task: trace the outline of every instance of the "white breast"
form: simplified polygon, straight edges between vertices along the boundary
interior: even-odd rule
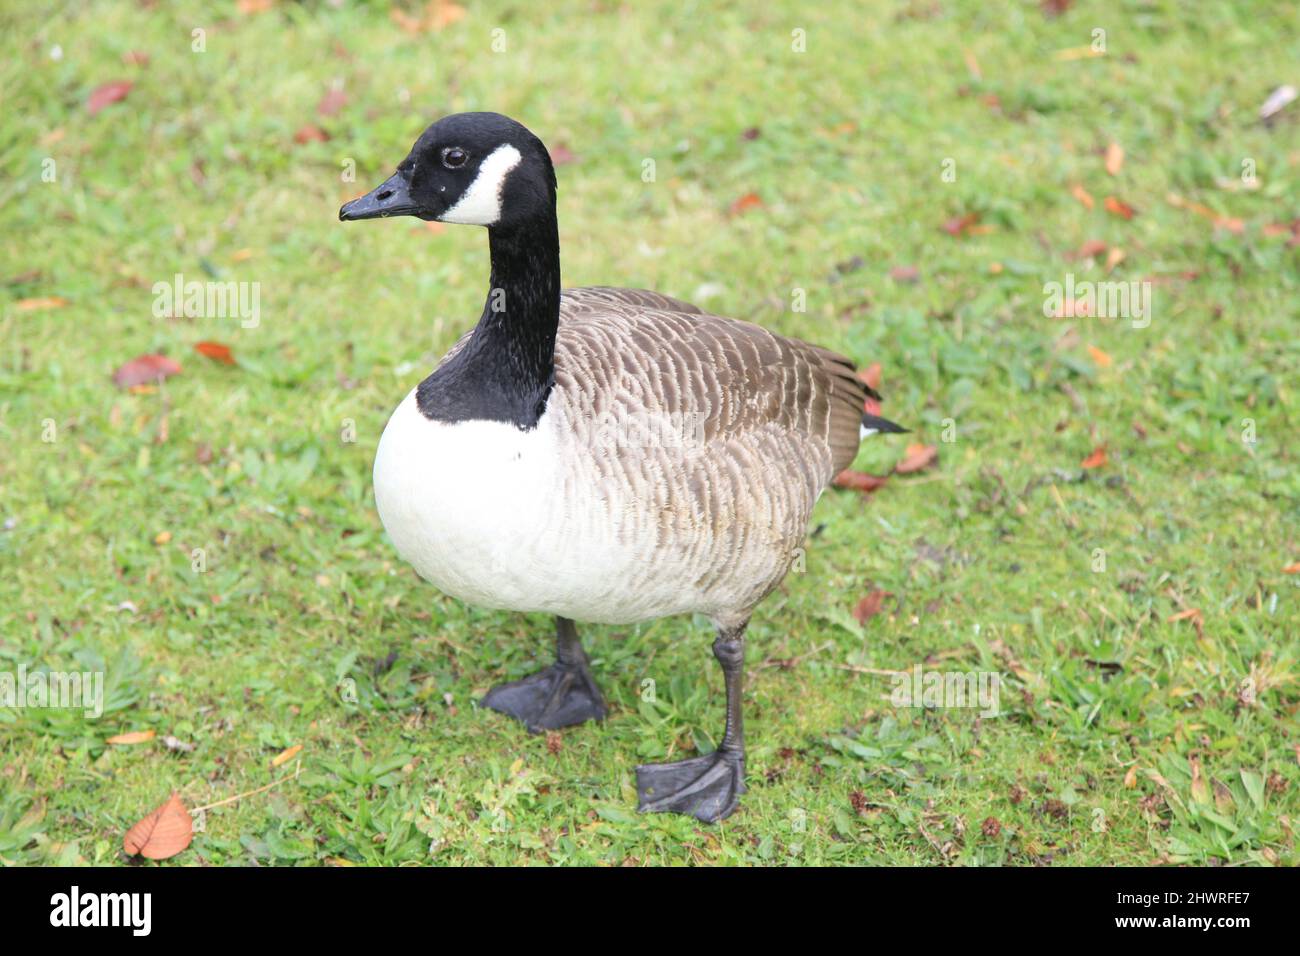
[[[449,424],[430,421],[419,412],[414,389],[392,415],[379,444],[374,470],[376,504],[383,523],[399,554],[438,589],[474,605],[508,610],[545,612],[589,622],[623,623],[701,609],[706,599],[692,589],[690,568],[674,568],[671,554],[653,554],[653,541],[628,533],[627,517],[635,512],[635,491],[601,475],[591,458],[575,452],[564,417],[562,396],[554,394],[538,426],[525,432],[509,424],[484,420]]]

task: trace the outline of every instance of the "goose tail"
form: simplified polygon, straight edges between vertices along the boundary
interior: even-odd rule
[[[886,433],[907,433],[911,430],[880,416],[865,412],[861,415],[860,440],[872,435]]]

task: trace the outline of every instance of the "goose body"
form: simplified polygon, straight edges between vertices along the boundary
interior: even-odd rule
[[[856,453],[865,389],[853,376],[851,363],[823,349],[773,335],[758,326],[708,314],[679,301],[640,290],[588,288],[563,292],[555,349],[555,383],[544,412],[530,430],[499,421],[440,422],[421,413],[416,389],[397,408],[384,432],[373,469],[377,508],[400,555],[438,589],[475,605],[603,623],[624,623],[695,611],[724,624],[742,619],[784,576],[801,545],[812,507],[830,480]]]
[[[490,289],[480,319],[394,411],[379,442],[373,473],[377,510],[400,556],[440,590],[475,605],[556,616],[556,663],[530,676],[494,687],[480,705],[519,718],[532,732],[603,718],[607,712],[573,621],[621,624],[689,612],[709,615],[718,630],[712,649],[723,671],[727,699],[725,728],[716,752],[636,769],[640,810],[684,812],[711,823],[732,813],[745,789],[741,706],[745,626],[758,603],[779,584],[801,548],[813,507],[836,473],[850,464],[864,435],[901,428],[862,410],[872,391],[857,379],[850,359],[651,291],[603,287],[561,290],[554,168],[542,142],[514,120],[489,112],[451,115],[429,127],[386,183],[340,209],[343,221],[401,215],[487,227],[491,265]]]

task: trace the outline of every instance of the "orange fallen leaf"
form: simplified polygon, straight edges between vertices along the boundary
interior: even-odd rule
[[[981,216],[976,212],[971,212],[948,219],[943,225],[943,230],[953,237],[958,237],[970,233],[979,222]]]
[[[1096,239],[1085,241],[1078,251],[1079,258],[1091,258],[1106,252],[1108,245],[1106,242]]]
[[[409,14],[397,7],[392,7],[390,10],[390,18],[404,31],[411,34],[421,33],[425,28],[423,22],[420,17]]]
[[[560,143],[548,149],[553,165],[559,166],[569,164],[575,162],[578,157],[564,144]]]
[[[893,593],[882,590],[873,590],[857,602],[852,612],[853,617],[857,620],[859,624],[864,624],[873,617],[880,613],[885,597],[891,597]]]
[[[133,81],[111,81],[96,88],[89,96],[87,102],[87,108],[90,115],[95,115],[109,105],[125,98],[133,86]]]
[[[1176,193],[1168,193],[1165,200],[1174,207],[1186,209],[1211,221],[1216,228],[1223,228],[1235,234],[1241,234],[1245,228],[1243,219],[1222,215],[1201,203],[1185,199]]]
[[[66,299],[56,296],[21,299],[16,304],[16,308],[21,311],[37,311],[65,307],[68,303]]]
[[[318,115],[329,117],[335,116],[348,102],[347,94],[340,88],[332,87],[327,90],[318,103],[317,108]]]
[[[426,9],[426,19],[434,30],[438,31],[463,19],[466,14],[466,9],[450,0],[431,0]]]
[[[271,768],[277,768],[290,760],[303,750],[303,745],[293,745],[284,750],[271,761]]]
[[[1087,350],[1094,363],[1100,367],[1110,367],[1113,363],[1113,359],[1109,354],[1093,345],[1089,344]]]
[[[1267,237],[1289,237],[1289,246],[1300,246],[1300,217],[1288,223],[1272,223],[1264,225],[1261,230],[1263,235]]]
[[[874,362],[866,368],[856,373],[856,377],[871,391],[865,399],[863,410],[869,415],[879,416],[882,410],[880,400],[877,396],[882,376],[882,368],[880,362]]]
[[[1199,608],[1191,608],[1175,613],[1167,618],[1167,623],[1172,623],[1185,620],[1190,620],[1199,638],[1204,638],[1204,633],[1203,616]]]
[[[859,370],[856,374],[857,378],[872,390],[878,390],[881,382],[882,374],[882,366],[880,362],[873,362],[867,368]]]
[[[919,281],[920,276],[919,269],[915,266],[909,265],[893,266],[889,272],[890,278],[897,282],[904,283],[914,283]]]
[[[1107,255],[1106,262],[1106,272],[1111,273],[1117,265],[1124,260],[1126,254],[1123,249],[1116,247],[1112,247]]]
[[[1094,209],[1095,203],[1093,198],[1080,184],[1074,184],[1071,188],[1071,195],[1089,210]]]
[[[220,363],[231,365],[236,364],[229,346],[215,341],[202,341],[195,344],[194,349],[201,354]]]
[[[1092,45],[1060,49],[1053,54],[1054,59],[1062,61],[1070,61],[1100,57],[1105,55],[1104,51],[1099,49]]]
[[[125,363],[113,373],[113,382],[121,388],[130,388],[165,379],[180,372],[182,367],[176,361],[159,354],[144,354]]]
[[[1300,574],[1300,561],[1297,561],[1283,568],[1283,573],[1288,574]]]
[[[169,799],[130,828],[123,840],[124,851],[131,856],[140,855],[147,859],[160,860],[175,856],[189,846],[193,837],[193,819],[177,793],[173,792]]]
[[[1108,463],[1108,457],[1104,446],[1097,446],[1090,455],[1085,458],[1081,464],[1082,469],[1093,469],[1101,467]]]
[[[1125,202],[1113,196],[1107,196],[1104,201],[1105,209],[1109,212],[1126,220],[1132,219],[1135,214],[1134,208]]]
[[[763,203],[760,196],[754,192],[748,192],[731,203],[729,210],[731,215],[739,215],[747,212],[753,209],[761,208]]]
[[[1105,168],[1108,174],[1112,176],[1117,176],[1122,167],[1124,159],[1124,150],[1120,145],[1114,142],[1110,142],[1106,148],[1105,157]]]
[[[863,472],[851,470],[844,470],[834,477],[833,484],[836,487],[849,489],[867,493],[873,492],[886,484],[889,476],[878,476]]]
[[[112,745],[134,745],[147,742],[153,739],[156,735],[154,730],[146,730],[123,733],[108,738],[106,742]]]
[[[897,473],[904,474],[918,472],[931,466],[937,459],[937,445],[912,444],[907,447],[903,460],[898,463],[893,470]]]
[[[295,142],[301,145],[311,142],[324,142],[328,141],[329,137],[327,133],[319,127],[311,124],[307,124],[302,127],[295,133],[294,138]]]

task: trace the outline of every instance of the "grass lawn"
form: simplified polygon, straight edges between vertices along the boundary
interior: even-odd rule
[[[193,846],[165,864],[1300,864],[1300,721],[1300,529],[1300,240],[1300,102],[1264,125],[1257,111],[1280,83],[1300,84],[1300,11],[1283,3],[1080,2],[1057,17],[1026,1],[718,4],[466,2],[465,16],[438,27],[419,6],[315,3],[7,4],[2,36],[0,342],[0,669],[105,671],[105,712],[0,707],[0,863],[123,864],[122,833],[175,789],[192,809],[272,786],[204,812]],[[612,710],[609,721],[536,737],[473,701],[550,660],[552,621],[467,607],[424,584],[392,552],[374,510],[369,469],[387,415],[479,313],[488,280],[485,235],[406,219],[341,226],[338,205],[385,179],[429,121],[465,109],[492,109],[521,119],[558,152],[564,283],[646,286],[881,364],[885,412],[915,434],[867,442],[856,468],[887,474],[912,441],[938,445],[938,461],[871,494],[834,489],[819,504],[804,566],[761,606],[750,627],[746,695],[750,793],[722,825],[635,812],[634,764],[713,748],[722,726],[722,686],[703,619],[581,629]],[[894,706],[890,671],[1000,673],[1000,713]],[[154,283],[184,279],[259,283],[259,318],[154,316]],[[1054,315],[1048,283],[1121,282],[1151,292],[1145,316]],[[117,389],[113,370],[141,353],[166,353],[183,369],[159,387]],[[131,80],[127,96],[91,114],[92,90]],[[854,606],[872,590],[888,592],[877,615],[859,623]],[[230,346],[234,366],[195,352],[203,340]],[[148,742],[110,745],[113,735],[150,731]]]

